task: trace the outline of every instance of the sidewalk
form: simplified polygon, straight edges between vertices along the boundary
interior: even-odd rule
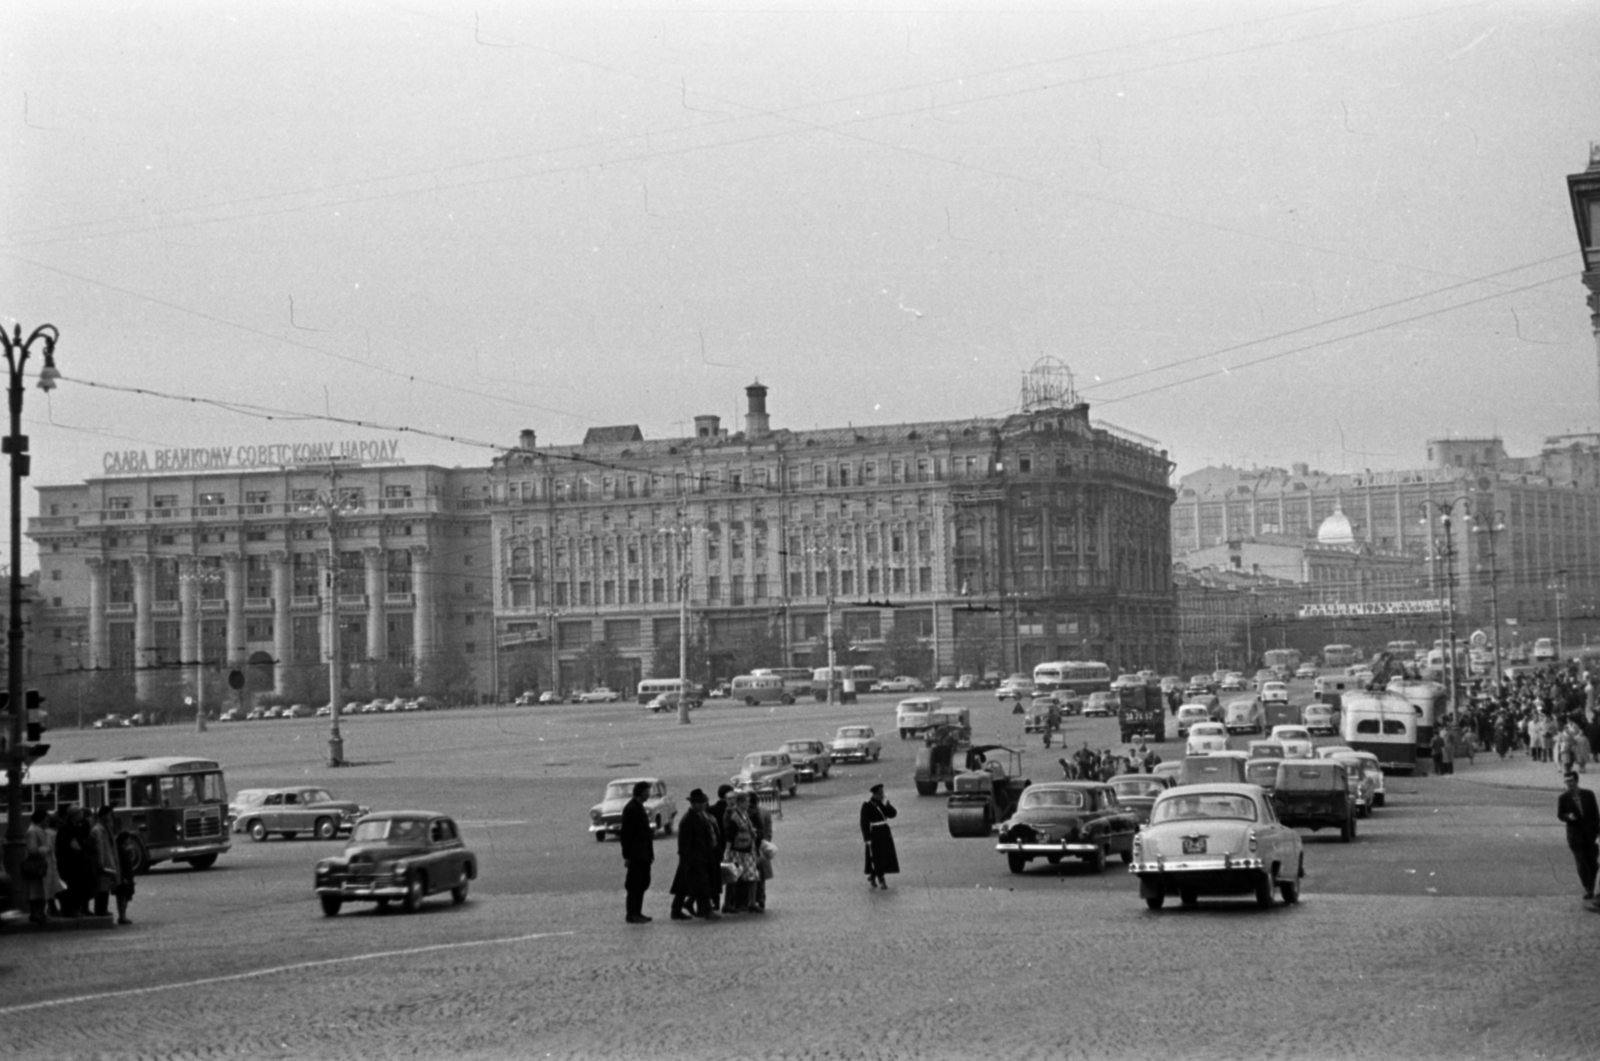
[[[1533,762],[1525,751],[1519,751],[1502,760],[1491,751],[1477,753],[1474,761],[1456,757],[1454,773],[1445,779],[1495,787],[1540,790],[1556,795],[1563,789],[1562,773],[1554,762]],[[1600,765],[1594,773],[1581,773],[1585,787],[1592,787],[1591,780],[1600,783]],[[1434,779],[1431,761],[1427,761],[1428,773],[1417,775]],[[1419,767],[1427,760],[1419,760]]]
[[[31,933],[86,930],[91,929],[108,929],[116,927],[115,915],[87,915],[77,918],[49,917],[44,925],[36,925],[28,921],[26,911],[6,911],[0,914],[0,932]]]

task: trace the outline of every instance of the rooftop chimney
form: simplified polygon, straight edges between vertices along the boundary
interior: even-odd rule
[[[717,438],[720,434],[720,416],[708,414],[694,417],[695,433],[696,438]]]
[[[532,429],[523,429],[519,435],[519,449],[531,451],[536,449],[536,432]]]
[[[758,381],[746,388],[748,403],[745,432],[747,437],[753,439],[765,438],[770,432],[769,419],[765,404],[767,388]]]

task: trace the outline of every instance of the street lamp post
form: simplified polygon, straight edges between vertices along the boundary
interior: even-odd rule
[[[26,843],[26,826],[22,810],[22,772],[27,756],[25,741],[26,707],[24,693],[24,631],[21,613],[23,592],[21,545],[21,480],[30,473],[29,440],[21,431],[25,364],[38,343],[45,363],[38,375],[38,387],[48,393],[60,376],[54,362],[54,347],[60,336],[55,326],[46,324],[35,329],[24,341],[20,325],[14,325],[11,337],[0,330],[0,339],[8,369],[9,429],[0,451],[10,455],[10,543],[9,610],[7,632],[8,700],[11,722],[6,760],[7,792],[7,825],[3,849],[4,865],[17,893],[13,909],[22,909],[21,890],[24,886],[20,867]]]
[[[1556,577],[1549,581],[1548,588],[1554,592],[1557,620],[1555,646],[1555,653],[1558,664],[1565,659],[1563,648],[1563,637],[1564,605],[1566,598],[1566,572],[1563,568],[1557,572]]]
[[[207,732],[204,697],[205,666],[203,604],[205,586],[221,583],[224,577],[221,571],[199,564],[197,556],[192,565],[180,573],[180,580],[198,585],[202,601],[195,606],[198,614],[195,619],[196,627],[196,658],[193,662],[195,670],[195,694],[193,701],[196,711],[196,732]],[[186,602],[193,599],[186,593],[183,598]]]
[[[1495,510],[1488,519],[1475,519],[1469,514],[1468,518],[1473,521],[1473,533],[1487,535],[1489,545],[1488,556],[1490,569],[1491,645],[1494,686],[1498,694],[1502,687],[1501,655],[1499,649],[1499,638],[1500,622],[1498,608],[1496,535],[1505,530],[1503,510]]]
[[[822,539],[812,538],[809,550],[814,559],[821,560],[823,569],[825,605],[825,639],[827,658],[827,702],[831,705],[835,703],[836,649],[834,635],[834,613],[835,589],[838,579],[839,557],[844,548],[838,544],[834,529],[830,526]]]
[[[679,608],[678,668],[679,693],[677,707],[677,720],[680,725],[691,724],[688,681],[688,647],[689,597],[692,585],[692,552],[693,526],[688,520],[686,512],[680,507],[675,525],[662,531],[671,538],[676,554],[676,579]]]
[[[325,515],[328,538],[327,569],[324,582],[324,594],[327,604],[330,716],[329,751],[329,765],[335,767],[345,765],[341,727],[341,633],[339,617],[339,558],[337,524],[340,516],[352,514],[363,509],[360,501],[352,492],[340,490],[337,485],[340,476],[337,464],[330,462],[325,475],[329,484],[328,489],[317,494],[314,499],[300,506],[301,513],[319,513]]]
[[[1453,562],[1455,553],[1452,522],[1455,508],[1460,505],[1469,521],[1471,517],[1471,499],[1462,495],[1447,502],[1426,499],[1421,503],[1422,523],[1431,528],[1430,508],[1438,513],[1440,536],[1433,539],[1435,557],[1444,560],[1445,609],[1442,616],[1445,639],[1447,686],[1452,722],[1458,712],[1458,684],[1454,619],[1454,575]]]

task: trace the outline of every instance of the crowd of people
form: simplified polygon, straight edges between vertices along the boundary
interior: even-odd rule
[[[1524,750],[1533,761],[1550,763],[1561,775],[1571,771],[1583,772],[1600,746],[1600,705],[1596,701],[1600,675],[1591,680],[1575,668],[1551,667],[1535,672],[1521,674],[1497,688],[1481,678],[1470,687],[1466,705],[1460,714],[1455,739],[1463,743],[1471,739],[1479,748],[1492,749],[1502,759]]]
[[[134,893],[140,851],[129,833],[117,831],[112,808],[103,805],[91,814],[80,806],[63,806],[52,812],[41,809],[34,810],[26,835],[22,872],[31,923],[44,926],[49,918],[80,918],[86,915],[108,917],[112,898],[116,900],[117,924],[131,924],[126,912]]]
[[[719,787],[714,805],[703,790],[696,788],[688,796],[689,808],[678,824],[678,864],[670,889],[672,896],[670,916],[673,920],[716,920],[728,914],[760,914],[767,908],[766,882],[773,877],[773,860],[777,852],[772,840],[772,820],[753,791],[725,784]],[[623,811],[620,837],[626,870],[626,922],[633,924],[648,923],[654,919],[643,913],[643,896],[650,886],[654,852],[654,830],[643,805],[651,790],[648,782],[640,782]]]

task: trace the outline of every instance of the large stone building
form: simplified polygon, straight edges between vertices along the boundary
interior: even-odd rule
[[[743,430],[728,431],[716,416],[697,416],[692,437],[650,440],[633,426],[592,430],[582,445],[539,446],[532,430],[493,464],[492,476],[495,607],[502,651],[549,654],[563,688],[583,681],[582,657],[598,641],[616,648],[634,676],[650,676],[659,645],[675,677],[680,610],[689,616],[689,636],[712,651],[750,640],[772,646],[770,665],[812,665],[824,658],[830,620],[858,653],[913,639],[924,675],[976,670],[1026,670],[1045,658],[1100,658],[1123,665],[1156,664],[1172,658],[1174,629],[1168,529],[1170,464],[1164,451],[1089,422],[1088,409],[1047,365],[1030,376],[1021,412],[1009,417],[797,431],[771,427],[764,386],[751,385]]]
[[[1498,438],[1433,440],[1427,443],[1428,465],[1410,470],[1326,475],[1299,463],[1290,470],[1209,467],[1182,478],[1172,516],[1172,548],[1178,560],[1212,563],[1230,548],[1228,542],[1301,540],[1317,551],[1316,534],[1336,511],[1348,520],[1352,542],[1374,558],[1405,557],[1414,565],[1410,580],[1427,597],[1449,597],[1465,623],[1488,627],[1496,609],[1501,617],[1552,629],[1563,615],[1592,614],[1600,589],[1600,446],[1593,437],[1551,438],[1537,457],[1511,458]],[[1373,600],[1395,597],[1399,575],[1390,564],[1364,561],[1360,577],[1336,564],[1326,565],[1327,575]]]
[[[219,697],[227,670],[242,668],[255,688],[314,703],[326,699],[330,529],[342,656],[352,697],[418,682],[490,697],[537,685],[567,690],[596,681],[595,646],[611,654],[610,680],[626,685],[657,672],[657,645],[677,646],[680,611],[701,659],[692,674],[731,665],[809,665],[826,656],[826,628],[836,626],[835,645],[860,662],[896,647],[896,661],[925,674],[1024,669],[1045,658],[1078,657],[1154,666],[1173,656],[1168,457],[1144,441],[1091,422],[1058,366],[1032,374],[1022,411],[1007,417],[798,432],[770,427],[764,386],[750,386],[744,430],[728,432],[714,415],[698,417],[693,437],[646,440],[636,427],[593,429],[580,445],[538,446],[531,430],[485,470],[362,462],[395,450],[353,446],[331,482],[323,449],[302,465],[291,446],[106,455],[107,474],[80,484],[40,487],[40,513],[28,526],[41,554],[41,598],[30,638],[38,668],[53,675],[122,675],[139,701],[165,703],[193,692],[197,663],[208,667],[207,697]]]
[[[431,665],[450,671],[451,685],[492,688],[489,539],[485,471],[339,461],[336,480],[323,460],[296,466],[251,466],[293,457],[289,447],[272,447],[263,460],[251,447],[107,454],[107,474],[80,484],[39,487],[40,513],[27,527],[40,552],[40,591],[29,638],[37,676],[131,676],[130,689],[140,702],[162,703],[193,692],[198,663],[207,665],[206,693],[219,697],[230,668],[248,672],[252,688],[310,700],[326,699],[328,624],[326,575],[333,531],[341,651],[353,692],[389,692],[399,672],[423,672]],[[351,453],[393,452],[393,444],[376,443]]]

